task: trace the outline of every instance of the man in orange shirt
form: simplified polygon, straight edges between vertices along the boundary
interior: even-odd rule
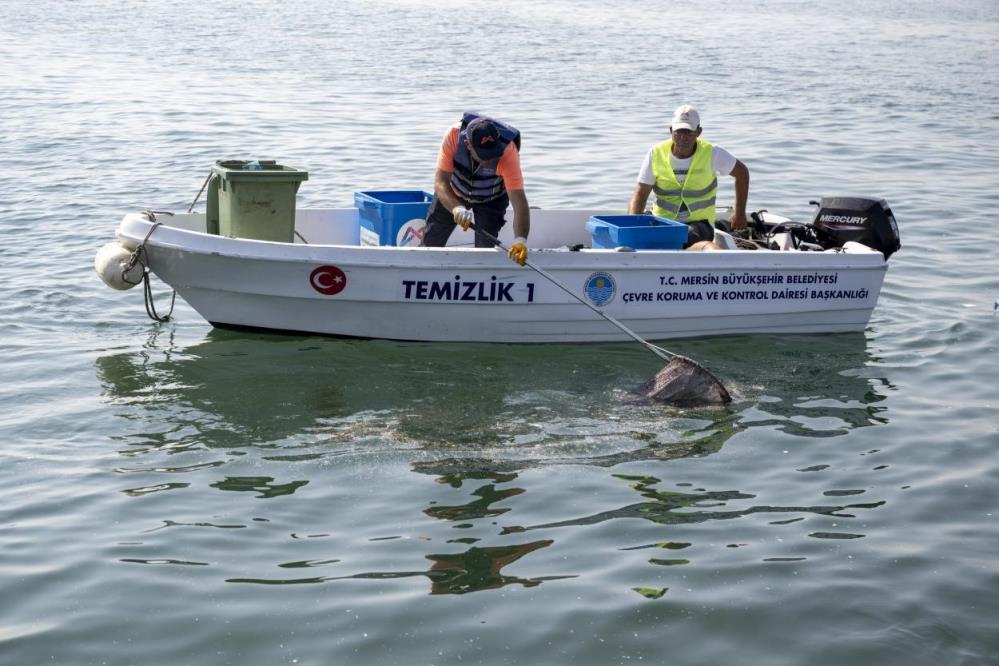
[[[520,133],[512,127],[490,118],[473,113],[465,113],[462,119],[445,133],[438,159],[435,180],[435,197],[428,216],[422,246],[440,247],[446,244],[456,225],[467,231],[473,219],[477,227],[496,237],[504,224],[506,208],[512,204],[514,215],[514,240],[509,249],[509,257],[523,266],[527,258],[527,238],[530,228],[530,214],[519,161]],[[494,243],[476,232],[475,247],[493,247]]]

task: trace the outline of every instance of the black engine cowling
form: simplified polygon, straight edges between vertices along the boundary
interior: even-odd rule
[[[873,199],[854,197],[823,197],[811,225],[821,245],[826,249],[838,247],[849,241],[855,241],[883,253],[886,259],[901,247],[896,221],[885,199]]]

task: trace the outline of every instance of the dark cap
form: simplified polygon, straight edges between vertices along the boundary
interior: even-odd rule
[[[494,123],[487,118],[481,117],[473,120],[466,126],[466,135],[476,155],[483,161],[490,161],[501,157],[506,147],[507,143],[502,140],[498,129]]]

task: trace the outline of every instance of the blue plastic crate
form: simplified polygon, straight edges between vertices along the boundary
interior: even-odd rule
[[[586,226],[591,235],[592,247],[596,249],[611,249],[622,246],[638,249],[682,249],[687,240],[688,226],[684,223],[646,214],[635,215],[604,215],[592,216],[588,221]]]
[[[418,190],[381,190],[379,191],[359,191],[354,193],[354,201],[359,213],[361,245],[395,246],[400,245],[419,245],[423,226],[433,199],[433,194]]]

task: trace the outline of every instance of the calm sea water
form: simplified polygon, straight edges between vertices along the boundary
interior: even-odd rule
[[[14,0],[0,4],[0,443],[0,664],[619,664],[999,664],[999,330],[996,225],[999,203],[999,6],[992,0],[801,4],[782,0],[699,3],[507,2],[143,2]],[[740,157],[752,170],[750,205],[807,219],[810,199],[839,193],[887,197],[903,237],[870,326],[862,335],[712,338],[669,345],[701,361],[733,388],[737,400],[727,409],[682,410],[629,404],[625,393],[662,365],[636,344],[581,346],[434,345],[215,332],[182,302],[164,326],[146,320],[139,292],[113,293],[94,277],[91,260],[126,211],[186,208],[216,158],[271,158],[309,171],[300,205],[349,205],[356,189],[429,187],[441,133],[466,107],[492,113],[522,129],[528,197],[537,206],[626,206],[647,146],[664,137],[672,108],[687,101],[701,108],[706,137]]]

